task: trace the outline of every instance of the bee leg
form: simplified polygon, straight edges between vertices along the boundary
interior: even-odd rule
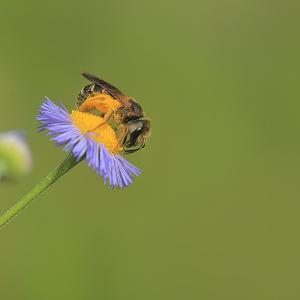
[[[120,125],[120,132],[118,136],[118,142],[116,147],[114,148],[119,150],[120,146],[124,145],[125,142],[127,138],[128,134],[128,130],[127,126]]]
[[[129,149],[124,151],[124,154],[130,154],[140,150],[144,148],[145,146],[145,144],[143,144],[139,147],[134,149]]]
[[[102,95],[97,95],[89,98],[81,104],[78,108],[79,111],[84,112],[89,111],[96,108],[97,103],[101,103],[106,98]]]
[[[109,122],[111,119],[114,113],[114,110],[111,110],[106,113],[105,114],[103,118],[104,120],[103,124]],[[100,127],[102,125],[101,123]]]
[[[108,112],[104,114],[103,119],[104,120],[101,124],[94,128],[89,130],[89,131],[93,131],[93,130],[97,129],[103,125],[109,122],[112,117],[114,113],[114,112],[115,111],[112,110],[108,111]]]

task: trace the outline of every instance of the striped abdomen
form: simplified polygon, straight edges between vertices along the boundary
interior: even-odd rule
[[[91,84],[82,88],[82,89],[78,95],[77,97],[76,106],[77,108],[81,106],[81,105],[87,98],[92,97],[102,92],[103,90],[99,85],[95,84]]]

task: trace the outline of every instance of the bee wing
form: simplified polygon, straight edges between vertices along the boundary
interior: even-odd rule
[[[128,105],[128,97],[125,95],[117,88],[111,84],[101,79],[94,75],[87,73],[83,72],[85,73],[82,73],[82,76],[93,83],[98,85],[105,89],[107,92],[117,100],[118,100],[124,105]]]

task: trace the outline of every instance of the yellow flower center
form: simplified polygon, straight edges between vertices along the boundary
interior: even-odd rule
[[[122,151],[122,147],[118,143],[118,139],[115,131],[108,122],[107,124],[102,117],[89,113],[77,111],[71,111],[71,117],[74,125],[79,129],[82,134],[90,133],[89,138],[98,142],[106,146],[107,149],[112,153],[119,153]]]

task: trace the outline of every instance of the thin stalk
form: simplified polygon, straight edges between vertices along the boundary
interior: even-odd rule
[[[54,183],[57,180],[63,175],[73,168],[73,167],[79,163],[73,155],[69,154],[65,160],[57,167],[52,171],[38,184],[26,195],[7,211],[0,216],[0,229],[2,228],[38,196]]]

